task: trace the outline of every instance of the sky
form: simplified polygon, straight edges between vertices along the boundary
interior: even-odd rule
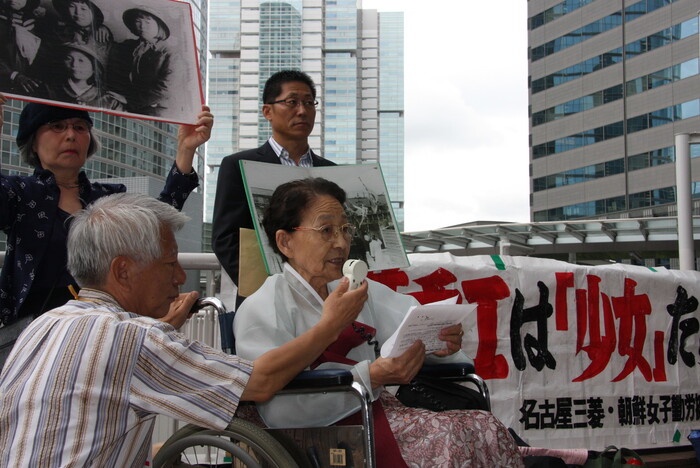
[[[405,98],[405,231],[429,230],[472,221],[529,221],[528,136],[527,95],[527,3],[521,0],[492,1],[462,0],[362,0],[362,8],[404,12]]]

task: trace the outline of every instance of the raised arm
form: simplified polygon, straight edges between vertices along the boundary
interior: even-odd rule
[[[198,147],[207,142],[210,138],[214,120],[214,117],[208,106],[203,105],[202,110],[197,117],[197,122],[193,125],[180,125],[178,133],[178,144],[176,158],[176,163],[178,170],[184,174],[191,174],[193,167],[193,161],[195,153]]]
[[[173,206],[181,211],[190,193],[198,186],[199,182],[197,174],[193,169],[193,160],[196,149],[202,144],[209,140],[213,123],[213,116],[207,106],[202,106],[202,110],[198,115],[196,124],[190,125],[181,125],[178,132],[178,146],[176,160],[168,174],[164,187],[160,194],[158,199]]]
[[[277,348],[271,350],[262,355],[254,361],[253,371],[241,399],[256,401],[267,401],[301,371],[311,364],[330,344],[337,340],[340,334],[358,315],[367,299],[367,291],[368,287],[366,282],[355,291],[348,291],[348,280],[344,277],[338,286],[325,301],[321,319],[317,324],[298,337]]]

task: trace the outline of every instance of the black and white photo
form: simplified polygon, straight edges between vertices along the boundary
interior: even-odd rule
[[[188,123],[201,107],[203,99],[190,7],[189,3],[171,0],[122,0],[118,2],[103,0],[0,0],[0,91],[9,97],[38,102],[56,101],[62,105],[177,123]]]
[[[349,223],[356,227],[356,232],[351,242],[349,258],[364,260],[372,271],[405,267],[409,265],[406,253],[390,202],[380,164],[371,164],[313,167],[285,166],[254,161],[242,160],[240,164],[254,224],[266,269],[271,274],[282,272],[283,261],[272,249],[262,228],[263,213],[276,187],[288,181],[310,177],[322,177],[338,184],[347,194],[345,209]]]

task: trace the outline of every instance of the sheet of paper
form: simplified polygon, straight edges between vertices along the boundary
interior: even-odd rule
[[[387,358],[398,357],[417,340],[421,340],[425,344],[427,354],[446,348],[446,344],[438,338],[440,330],[448,326],[462,322],[466,316],[475,309],[475,305],[459,305],[435,303],[413,307],[409,310],[404,319],[392,336],[385,342],[381,349],[380,356]]]

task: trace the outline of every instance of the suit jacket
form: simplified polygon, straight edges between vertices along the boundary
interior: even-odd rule
[[[223,267],[234,282],[238,285],[239,248],[240,228],[254,228],[248,204],[239,164],[239,160],[247,160],[278,164],[282,164],[268,141],[259,148],[240,152],[226,157],[222,161],[219,170],[213,215],[212,236],[212,248]],[[336,164],[320,157],[312,152],[313,166],[329,166]]]

